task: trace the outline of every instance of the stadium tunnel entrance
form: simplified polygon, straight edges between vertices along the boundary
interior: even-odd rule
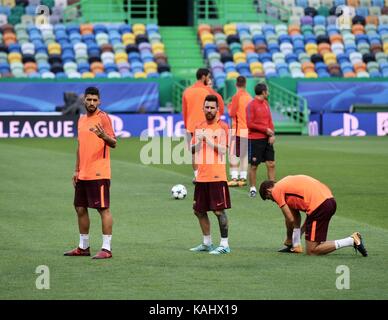
[[[181,0],[172,2],[164,0],[158,0],[158,26],[188,26],[193,25],[193,0]]]

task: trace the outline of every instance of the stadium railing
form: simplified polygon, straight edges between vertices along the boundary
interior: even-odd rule
[[[116,1],[96,0],[83,0],[66,7],[64,11],[63,19],[65,23],[74,22],[84,23],[89,22],[103,22],[110,23],[128,21],[132,23],[158,23],[157,16],[157,0],[129,0],[124,4],[123,0]]]
[[[250,23],[264,22],[276,24],[281,23],[288,22],[289,18],[291,15],[291,9],[270,0],[261,0],[257,6],[251,1],[247,1],[213,0],[194,0],[194,25],[198,25],[202,23],[213,24],[224,24],[232,22],[239,22]],[[272,16],[270,12],[271,8],[276,8],[280,14],[281,20],[278,19]]]
[[[175,78],[173,81],[172,86],[172,102],[174,107],[174,111],[177,112],[181,112],[182,110],[182,98],[184,90],[191,85],[194,81],[187,79],[179,79]]]
[[[297,95],[291,91],[284,88],[272,82],[268,82],[269,92],[270,90],[269,100],[270,106],[276,111],[287,117],[293,121],[297,124],[301,124],[303,129],[307,129],[307,125],[309,121],[309,112],[306,99]]]

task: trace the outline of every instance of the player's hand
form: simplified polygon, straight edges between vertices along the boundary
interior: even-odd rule
[[[105,136],[105,132],[103,128],[100,124],[96,124],[94,128],[90,128],[90,131],[94,132],[99,138],[103,138]]]
[[[296,245],[298,246],[294,246],[291,248],[291,252],[294,253],[303,253],[303,249],[302,245]]]
[[[205,131],[203,130],[196,130],[195,134],[197,142],[198,141],[200,141],[205,139],[206,138]]]
[[[274,136],[270,136],[268,139],[268,143],[271,145],[273,145],[275,141],[275,137]]]
[[[272,136],[274,135],[274,131],[272,129],[268,128],[266,130],[267,135],[271,137]]]
[[[73,186],[75,187],[78,180],[78,173],[79,172],[75,171],[72,178]]]

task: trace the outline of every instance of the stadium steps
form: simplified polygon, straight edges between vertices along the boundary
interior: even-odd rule
[[[200,46],[198,42],[196,31],[194,27],[160,27],[159,30],[165,47],[165,51],[168,58],[168,62],[171,68],[171,73],[176,77],[181,77],[187,79],[194,79],[197,69],[201,67],[207,67],[202,56]]]
[[[287,134],[304,134],[305,132],[305,125],[299,124],[282,115],[281,113],[271,109],[272,116],[276,133]]]
[[[253,0],[230,0],[223,2],[225,7],[223,11],[224,13],[224,17],[225,21],[230,22],[237,22],[241,21],[248,22],[258,22],[260,18],[253,4]]]

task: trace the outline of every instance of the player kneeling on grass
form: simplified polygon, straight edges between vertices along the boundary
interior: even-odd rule
[[[217,255],[230,253],[228,241],[228,220],[224,209],[229,209],[231,205],[226,172],[226,158],[228,135],[228,125],[217,118],[218,107],[218,103],[216,95],[208,95],[205,99],[203,111],[207,120],[196,125],[195,133],[191,142],[192,151],[195,157],[195,162],[198,166],[198,174],[196,179],[193,208],[199,222],[203,236],[203,243],[195,247],[190,249],[190,251],[199,252],[206,252]],[[221,236],[220,246],[216,248],[213,247],[210,231],[210,221],[207,212],[212,210],[216,215],[218,219]]]
[[[304,226],[306,245],[306,253],[309,255],[323,255],[344,247],[353,247],[365,257],[368,255],[359,232],[355,232],[350,236],[343,239],[331,241],[326,241],[329,223],[331,218],[336,213],[336,202],[331,191],[326,185],[315,179],[306,175],[295,175],[293,176],[287,176],[276,183],[269,180],[263,182],[260,187],[260,195],[263,200],[271,200],[277,203],[284,215],[287,229],[287,238],[284,245],[292,245],[289,252],[300,253],[303,251],[300,241],[301,233],[301,217],[299,211],[304,211],[307,216]]]

